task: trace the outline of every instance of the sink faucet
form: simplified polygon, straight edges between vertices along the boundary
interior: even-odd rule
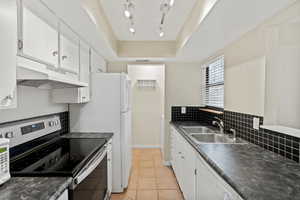
[[[233,140],[236,141],[236,130],[232,128],[231,127],[230,132],[234,133],[233,134]]]
[[[213,118],[219,121],[213,121],[212,123],[213,125],[217,125],[219,127],[221,135],[222,134],[224,134],[224,123],[220,118],[216,117]]]

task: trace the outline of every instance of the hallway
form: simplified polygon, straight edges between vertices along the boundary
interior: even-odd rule
[[[114,200],[183,200],[183,198],[175,177],[172,170],[168,167],[164,166],[162,162],[162,158],[160,149],[133,149],[133,164],[128,189],[124,193],[120,194],[113,194],[111,199]]]

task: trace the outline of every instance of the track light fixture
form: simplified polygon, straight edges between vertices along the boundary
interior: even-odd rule
[[[124,14],[125,18],[129,21],[130,26],[129,27],[129,32],[133,34],[135,34],[134,21],[134,13],[133,15],[135,7],[135,6],[132,0],[126,0],[126,2],[124,4]]]
[[[171,8],[174,6],[175,0],[164,0],[161,2],[160,9],[161,13],[161,17],[159,29],[159,37],[163,37],[165,34],[163,30],[163,25],[164,27],[166,17]]]

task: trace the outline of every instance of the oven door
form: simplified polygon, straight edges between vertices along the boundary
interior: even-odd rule
[[[94,157],[78,174],[73,180],[73,183],[70,188],[69,192],[69,196],[70,200],[104,200],[108,199],[107,184],[107,151],[106,149],[98,152]]]

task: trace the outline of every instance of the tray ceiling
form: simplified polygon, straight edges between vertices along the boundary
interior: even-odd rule
[[[114,33],[118,40],[125,41],[157,41],[159,40],[172,41],[176,40],[181,29],[186,21],[194,6],[197,0],[175,0],[175,4],[171,9],[166,18],[164,28],[165,36],[161,38],[158,33],[161,18],[160,5],[163,0],[133,0],[135,7],[133,14],[134,14],[135,25],[134,25],[136,32],[134,35],[129,32],[129,24],[124,15],[124,6],[125,0],[100,0],[101,5],[104,11],[106,17],[112,28]]]

